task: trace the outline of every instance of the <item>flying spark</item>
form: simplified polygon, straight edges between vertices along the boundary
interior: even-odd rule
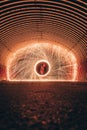
[[[9,59],[7,65],[7,76],[8,80],[13,81],[35,81],[53,81],[57,80],[58,81],[73,81],[76,79],[77,73],[77,61],[73,53],[69,51],[69,50],[59,46],[53,44],[45,43],[43,44],[32,44],[15,52]]]

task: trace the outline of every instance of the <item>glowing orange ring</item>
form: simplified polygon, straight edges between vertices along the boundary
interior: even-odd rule
[[[51,67],[48,61],[46,60],[40,60],[36,62],[34,66],[34,71],[38,77],[44,77],[48,75],[50,73]],[[47,63],[49,69],[48,69],[47,73],[42,75],[37,72],[36,69],[37,65],[41,62],[43,62]]]

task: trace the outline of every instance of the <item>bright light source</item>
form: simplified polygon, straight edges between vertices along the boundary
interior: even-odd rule
[[[39,77],[43,77],[47,76],[50,72],[50,65],[48,61],[46,60],[41,60],[37,61],[34,67],[34,70],[37,76]]]
[[[73,81],[76,79],[77,73],[77,62],[76,58],[72,52],[67,49],[63,47],[52,44],[45,43],[43,44],[31,44],[28,46],[24,48],[20,49],[13,54],[8,60],[7,67],[7,76],[8,80],[13,81],[48,81]]]

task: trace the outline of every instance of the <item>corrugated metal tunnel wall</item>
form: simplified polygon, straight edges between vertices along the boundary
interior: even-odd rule
[[[80,73],[78,75],[78,79],[81,80],[86,80],[86,68],[87,48],[87,5],[86,1],[82,0],[82,1],[77,0],[75,1],[71,0],[67,1],[63,0],[16,0],[12,1],[8,0],[1,0],[0,3],[0,64],[5,65],[8,58],[8,55],[11,54],[18,49],[30,43],[39,42],[47,42],[55,44],[62,45],[68,48],[69,50],[74,52],[78,61],[78,65],[80,69]]]

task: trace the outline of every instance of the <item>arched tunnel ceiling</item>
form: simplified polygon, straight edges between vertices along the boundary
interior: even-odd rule
[[[86,14],[87,8],[87,4],[85,0],[80,1],[78,0],[75,1],[71,0],[67,1],[63,0],[16,0],[12,1],[8,0],[1,0],[0,3],[0,59],[1,63],[6,62],[7,56],[12,53],[17,49],[30,43],[35,42],[46,42],[60,44],[66,47],[67,47],[75,53],[79,61],[81,62],[86,59],[87,47],[87,19]]]

